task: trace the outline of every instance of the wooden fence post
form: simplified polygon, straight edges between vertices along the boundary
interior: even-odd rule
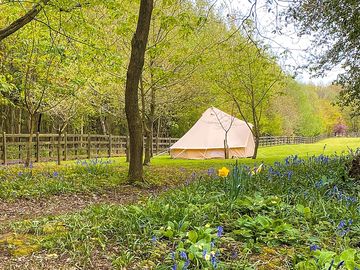
[[[112,136],[110,133],[108,138],[109,142],[108,157],[110,158],[112,154]]]
[[[36,162],[39,162],[40,160],[40,143],[39,132],[36,132]]]
[[[160,153],[159,152],[159,138],[160,137],[156,136],[156,154]]]
[[[87,150],[88,154],[87,152],[88,159],[91,159],[91,136],[89,133],[88,135]]]
[[[7,133],[3,132],[2,145],[3,143],[3,164],[6,165],[7,161],[7,154],[6,139],[6,134]]]
[[[66,133],[65,131],[64,138],[64,159],[66,162],[67,158],[68,144],[68,142],[67,131]]]
[[[57,147],[57,164],[60,165],[61,165],[61,132],[60,130],[58,134]]]

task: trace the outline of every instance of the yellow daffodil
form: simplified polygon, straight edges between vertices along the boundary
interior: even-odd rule
[[[222,167],[222,168],[218,170],[218,175],[222,177],[227,177],[229,173],[230,170],[225,167]]]

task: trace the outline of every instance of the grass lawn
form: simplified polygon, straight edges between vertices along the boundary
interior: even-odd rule
[[[343,154],[347,154],[350,148],[351,149],[355,150],[360,147],[360,138],[329,138],[331,139],[326,139],[313,144],[284,145],[259,148],[257,160],[249,159],[239,159],[238,162],[249,165],[258,164],[262,162],[269,164],[282,160],[291,155],[297,155],[303,158],[309,157],[315,155],[326,154],[324,155]],[[212,160],[188,160],[172,159],[168,156],[160,156],[162,157],[157,157],[152,160],[152,165],[157,166],[174,166],[179,167],[200,168],[219,167],[228,164],[234,164],[234,160],[210,159]],[[120,159],[122,164],[123,159]]]

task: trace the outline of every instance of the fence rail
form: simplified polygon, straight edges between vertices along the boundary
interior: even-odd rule
[[[31,139],[31,159],[36,162],[47,161],[55,161],[59,162],[65,160],[84,159],[108,157],[124,156],[129,141],[127,136],[81,134],[43,134],[35,133]],[[27,148],[30,138],[30,134],[10,134],[2,133],[0,150],[1,152],[1,164],[12,164],[21,163],[25,161],[27,153]],[[177,138],[171,138],[155,137],[153,140],[153,152],[157,154],[166,151],[174,143],[179,139]]]
[[[43,134],[35,133],[32,138],[31,157],[32,161],[38,162],[45,161],[57,161],[90,158],[94,158],[124,156],[128,143],[128,137],[124,136],[107,135],[77,134]],[[2,164],[13,164],[25,162],[27,151],[27,146],[30,138],[30,134],[9,134],[3,133],[1,139],[0,148],[1,154],[0,158]],[[260,146],[264,147],[269,146],[288,144],[296,144],[313,143],[331,136],[323,135],[313,137],[287,136],[268,136],[260,137]],[[179,139],[175,138],[154,137],[152,145],[153,153],[157,154],[168,151],[169,147]],[[360,137],[360,133],[351,133],[347,137]]]

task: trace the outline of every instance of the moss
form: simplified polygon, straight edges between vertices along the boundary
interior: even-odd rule
[[[26,256],[31,254],[39,250],[40,250],[40,245],[36,244],[35,245],[36,239],[33,237],[35,236],[24,234],[9,233],[0,236],[0,246],[4,247],[7,251],[8,250],[11,255],[16,256]]]

